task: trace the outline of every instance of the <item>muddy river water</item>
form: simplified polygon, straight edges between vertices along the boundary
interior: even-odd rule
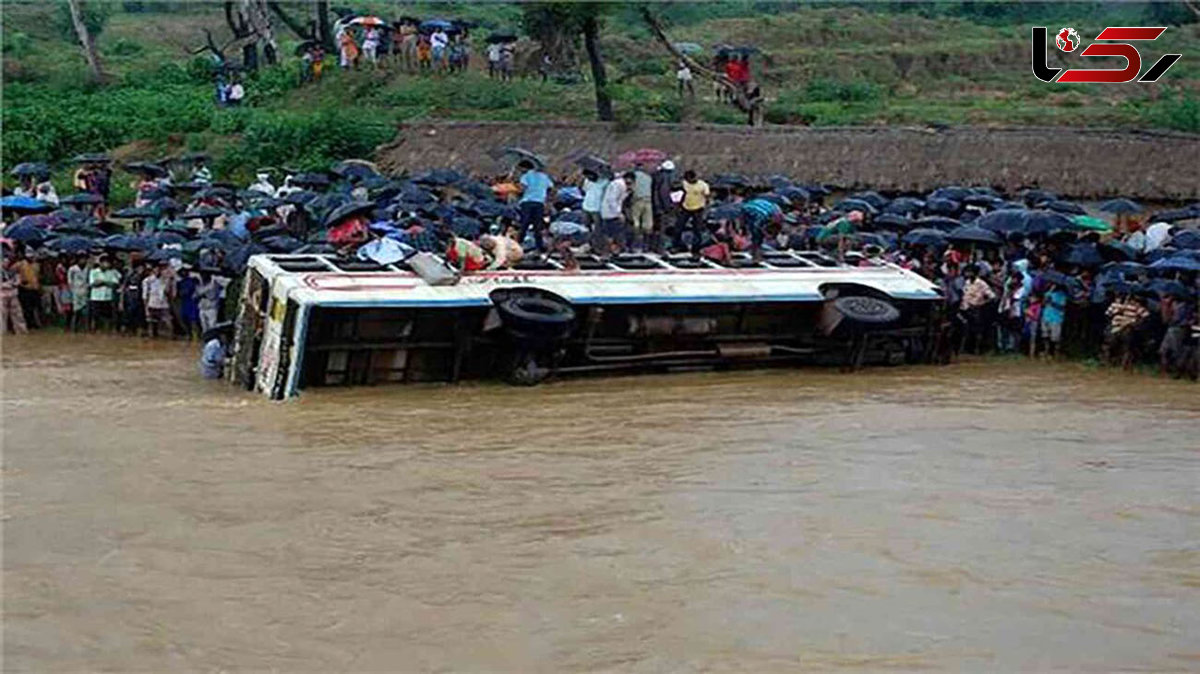
[[[310,391],[294,402],[274,403],[195,376],[195,348],[180,343],[42,334],[3,341],[3,550],[4,668],[13,671],[771,671],[936,669],[954,671],[1200,670],[1200,389],[1197,385],[1067,365],[988,360],[937,368],[879,369],[853,375],[810,369],[564,381],[532,389],[480,384]]]

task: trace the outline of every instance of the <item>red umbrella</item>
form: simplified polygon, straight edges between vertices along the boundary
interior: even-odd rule
[[[648,166],[657,164],[665,160],[668,156],[666,152],[651,148],[643,148],[626,152],[622,154],[617,158],[616,165],[619,167],[630,167],[640,163]]]

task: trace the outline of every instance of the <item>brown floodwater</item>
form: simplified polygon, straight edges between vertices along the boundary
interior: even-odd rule
[[[871,370],[854,375],[812,369],[573,380],[527,389],[488,384],[316,390],[279,404],[195,376],[196,346],[134,339],[38,334],[3,342],[4,668],[13,671],[757,671],[938,669],[956,671],[1200,670],[1200,386],[1148,376],[1015,360]]]

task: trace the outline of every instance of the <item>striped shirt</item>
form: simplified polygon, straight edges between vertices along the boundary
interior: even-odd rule
[[[1110,305],[1106,312],[1110,320],[1110,329],[1112,333],[1121,333],[1139,324],[1149,316],[1149,311],[1141,305],[1131,301],[1127,302],[1116,301]]]
[[[758,227],[770,220],[782,217],[782,211],[778,205],[769,200],[756,198],[745,202],[741,205],[741,211],[749,225]]]

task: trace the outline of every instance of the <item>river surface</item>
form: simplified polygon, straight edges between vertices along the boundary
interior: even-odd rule
[[[1200,386],[1147,376],[1014,360],[840,374],[832,369],[695,374],[564,381],[528,390],[496,385],[426,386],[310,391],[294,402],[274,403],[195,376],[195,346],[133,339],[40,334],[3,341],[4,667],[11,671],[866,671],[1169,671],[1200,670]]]

